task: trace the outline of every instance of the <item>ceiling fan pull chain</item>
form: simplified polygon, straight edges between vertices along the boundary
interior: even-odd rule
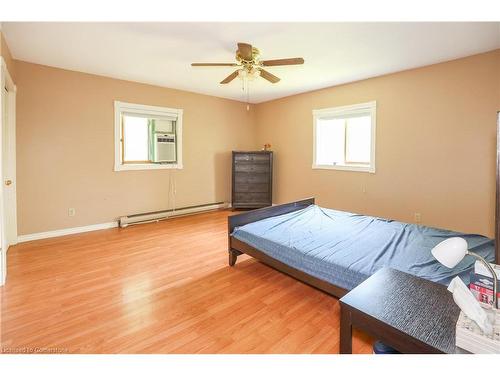
[[[247,103],[247,110],[248,112],[250,108],[249,101],[249,90],[250,80],[247,79],[247,101],[246,99]]]

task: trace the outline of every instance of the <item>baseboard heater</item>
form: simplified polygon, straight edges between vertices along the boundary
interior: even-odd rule
[[[130,225],[146,223],[155,222],[173,217],[187,215],[207,211],[225,208],[229,208],[229,204],[224,202],[217,202],[215,203],[211,203],[165,210],[124,216],[119,218],[119,226],[123,228]]]

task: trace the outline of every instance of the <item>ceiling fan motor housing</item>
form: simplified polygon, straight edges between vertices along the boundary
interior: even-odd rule
[[[260,52],[258,48],[254,47],[252,47],[252,59],[250,60],[244,60],[240,54],[239,50],[236,51],[236,60],[242,64],[245,65],[250,65],[257,64],[257,63],[260,58]]]

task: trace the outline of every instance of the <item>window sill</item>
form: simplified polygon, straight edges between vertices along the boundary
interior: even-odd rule
[[[146,163],[144,164],[121,164],[115,165],[114,170],[116,172],[120,171],[145,170],[153,170],[176,169],[183,169],[183,165],[181,164],[162,164]]]
[[[311,169],[321,169],[334,170],[351,171],[360,172],[375,173],[375,167],[373,166],[366,166],[344,165],[317,165],[313,164]]]

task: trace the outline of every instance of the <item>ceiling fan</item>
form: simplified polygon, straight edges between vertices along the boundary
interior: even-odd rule
[[[224,66],[239,67],[239,68],[219,83],[226,84],[238,77],[245,78],[254,78],[261,77],[272,83],[277,83],[280,79],[266,70],[262,67],[274,66],[293,65],[304,64],[304,58],[292,58],[269,60],[260,60],[260,51],[255,47],[246,43],[237,43],[238,47],[236,54],[237,63],[192,63],[191,66]]]

